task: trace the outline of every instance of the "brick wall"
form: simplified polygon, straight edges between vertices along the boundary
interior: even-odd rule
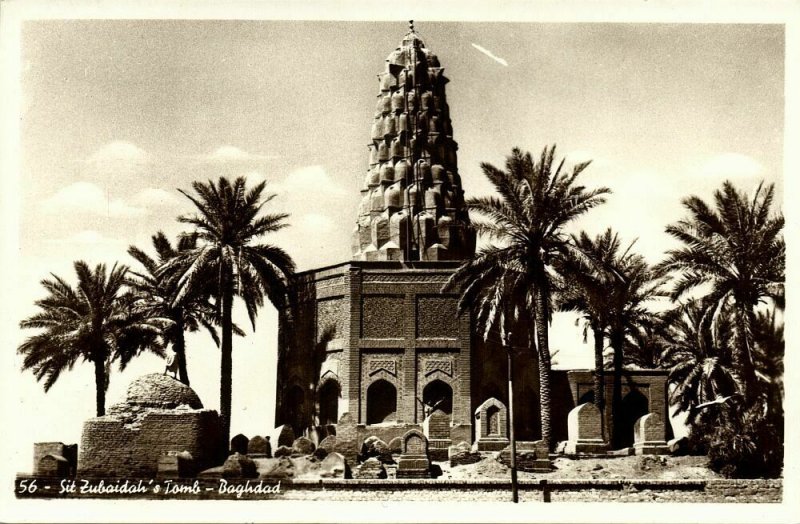
[[[171,451],[187,451],[192,454],[199,468],[203,469],[217,465],[218,459],[219,420],[216,412],[208,409],[179,413],[153,412],[146,415],[140,428],[128,427],[121,421],[108,417],[89,419],[84,424],[78,462],[78,474],[84,476],[137,476],[148,477],[156,475],[159,455]]]

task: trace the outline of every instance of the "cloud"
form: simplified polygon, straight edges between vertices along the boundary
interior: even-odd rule
[[[141,207],[131,206],[121,199],[112,199],[97,185],[87,182],[76,182],[58,191],[52,196],[43,201],[41,205],[44,211],[51,214],[68,213],[78,213],[99,215],[117,218],[136,217],[147,214],[147,210]]]
[[[475,43],[471,43],[472,46],[479,51],[500,64],[504,66],[508,67],[508,62],[504,59],[496,56],[492,52],[485,48]]]
[[[102,234],[95,230],[83,230],[68,237],[60,239],[52,239],[48,242],[63,244],[76,244],[85,246],[110,245],[124,244],[124,242],[118,239],[114,239],[103,236]]]
[[[91,164],[104,164],[121,162],[138,164],[150,162],[151,157],[148,153],[131,142],[118,140],[109,143],[103,146],[88,157],[85,162]]]
[[[257,153],[250,153],[234,146],[226,145],[220,147],[208,154],[200,156],[200,160],[209,162],[230,163],[237,163],[261,161],[276,159],[278,155],[268,155]]]
[[[759,162],[753,158],[746,155],[735,153],[724,153],[712,157],[702,164],[698,171],[700,175],[707,177],[724,178],[752,178],[762,176],[765,170],[764,166]]]
[[[303,230],[303,233],[324,233],[333,231],[335,228],[335,223],[333,219],[328,216],[317,213],[309,213],[300,217],[297,222],[297,225],[299,229]]]
[[[169,191],[157,188],[147,188],[134,195],[131,199],[131,203],[137,206],[148,208],[171,206],[180,204],[179,199]]]
[[[302,167],[291,172],[284,181],[270,186],[270,190],[278,193],[282,193],[291,196],[298,196],[306,194],[310,192],[317,193],[322,193],[329,196],[340,196],[346,194],[345,189],[335,183],[335,182],[321,165],[315,165]]]

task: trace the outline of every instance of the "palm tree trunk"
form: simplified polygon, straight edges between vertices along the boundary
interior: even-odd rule
[[[222,436],[221,447],[227,452],[230,435],[231,409],[232,399],[232,312],[233,292],[229,279],[225,279],[222,288],[222,331],[220,377],[220,414],[222,430]]]
[[[620,431],[619,418],[621,413],[623,352],[622,344],[623,338],[621,333],[617,328],[611,332],[610,342],[613,350],[613,389],[612,396],[610,432],[613,446],[617,446],[621,439]]]
[[[736,299],[735,310],[736,332],[736,342],[732,362],[736,373],[740,376],[742,394],[745,399],[750,399],[751,390],[755,382],[755,371],[752,357],[753,335],[752,337],[753,317],[753,311],[742,301]]]
[[[96,395],[96,416],[100,417],[105,415],[106,380],[105,371],[105,360],[99,357],[93,359],[95,375]]]
[[[594,392],[595,404],[601,414],[601,434],[603,439],[607,440],[605,424],[605,391],[604,368],[603,352],[604,344],[604,339],[603,330],[598,328],[593,328],[594,344],[595,369],[594,380]]]
[[[549,349],[548,330],[547,324],[549,315],[548,298],[543,290],[536,290],[536,306],[535,321],[537,337],[538,369],[539,379],[541,438],[547,445],[549,450],[551,442],[551,393],[550,380],[551,362]]]
[[[185,342],[183,316],[180,312],[176,317],[175,336],[173,346],[173,351],[175,352],[178,363],[179,380],[189,387],[190,383],[188,376],[185,347]]]

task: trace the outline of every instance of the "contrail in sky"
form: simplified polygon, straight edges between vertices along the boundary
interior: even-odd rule
[[[481,46],[474,43],[471,43],[472,46],[479,51],[497,62],[504,66],[508,67],[508,62],[504,59],[496,56],[492,52],[485,48]]]

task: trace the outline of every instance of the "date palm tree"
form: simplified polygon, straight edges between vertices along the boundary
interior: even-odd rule
[[[525,307],[516,314],[514,332],[528,332],[521,324],[535,325],[535,345],[531,337],[530,348],[538,363],[540,392],[541,437],[549,446],[551,441],[550,402],[550,377],[551,359],[548,336],[552,305],[552,293],[557,279],[556,264],[560,258],[568,256],[571,248],[568,236],[563,228],[573,220],[605,201],[604,195],[610,192],[606,187],[590,190],[575,182],[590,162],[576,164],[570,173],[564,170],[564,160],[554,165],[555,146],[544,148],[538,161],[516,147],[506,159],[505,171],[487,163],[481,163],[481,170],[495,188],[498,196],[472,197],[467,202],[467,207],[481,219],[474,221],[476,231],[499,244],[482,249],[455,272],[446,285],[446,289],[460,289],[462,308],[479,297],[497,305],[507,300]],[[495,306],[489,306],[485,315],[476,320],[485,330],[498,314]]]
[[[594,402],[602,414],[605,409],[605,376],[604,353],[606,336],[609,325],[608,290],[615,277],[613,266],[620,249],[620,239],[609,227],[605,232],[593,239],[585,231],[571,237],[576,256],[566,257],[561,260],[560,273],[566,277],[558,295],[558,307],[560,311],[577,313],[581,316],[576,321],[576,325],[583,323],[583,337],[585,343],[591,330],[593,338],[595,369],[594,370]],[[606,437],[605,417],[601,417],[601,432]]]
[[[183,302],[192,296],[204,296],[211,281],[222,331],[220,375],[220,415],[223,433],[221,442],[226,446],[229,441],[232,394],[232,336],[234,332],[232,317],[233,299],[237,296],[242,299],[254,330],[258,308],[264,305],[264,296],[277,308],[282,309],[287,304],[288,286],[296,265],[287,253],[277,246],[255,243],[257,239],[286,227],[287,213],[260,214],[264,208],[276,195],[264,195],[265,181],[247,189],[245,177],[238,177],[232,182],[221,176],[218,181],[193,182],[194,194],[181,191],[196,207],[197,214],[180,216],[179,221],[193,226],[199,245],[182,253],[162,267],[161,273],[176,278],[176,293],[172,306]]]
[[[163,341],[159,335],[169,324],[169,320],[152,317],[134,307],[134,297],[124,290],[127,267],[114,264],[109,274],[104,264],[97,265],[93,271],[84,261],[75,261],[74,266],[78,279],[75,289],[62,278],[55,275],[40,282],[50,295],[35,302],[41,311],[20,322],[20,327],[42,330],[25,340],[18,348],[18,353],[24,355],[23,370],[32,370],[38,381],[44,380],[44,391],[49,391],[63,371],[72,369],[78,361],[88,361],[94,365],[96,396],[96,415],[105,415],[105,397],[110,378],[111,364],[116,361],[122,371],[131,360],[145,349],[163,357]]]
[[[204,294],[191,295],[181,303],[173,304],[173,299],[176,295],[177,279],[159,273],[159,268],[184,253],[197,248],[197,235],[182,235],[174,247],[162,231],[152,236],[152,243],[156,253],[155,259],[135,246],[129,246],[128,253],[144,267],[144,272],[129,271],[127,284],[136,294],[137,306],[149,315],[171,319],[172,323],[164,333],[165,342],[170,344],[177,360],[179,381],[190,386],[186,357],[185,331],[196,332],[202,327],[206,329],[216,344],[220,345],[216,329],[212,324],[216,319],[214,307]]]
[[[755,307],[766,298],[773,298],[780,294],[785,280],[785,245],[782,233],[784,219],[781,213],[772,213],[771,207],[774,199],[774,186],[759,184],[752,198],[737,189],[727,180],[714,195],[714,209],[696,195],[685,199],[682,204],[689,212],[688,218],[668,226],[666,231],[685,245],[681,248],[669,251],[666,258],[658,267],[660,271],[672,274],[675,278],[671,294],[674,301],[697,290],[719,310],[731,306],[734,316],[734,339],[733,368],[740,382],[744,398],[751,398],[750,391],[756,380],[753,358]]]
[[[689,415],[688,421],[693,424],[713,412],[696,407],[724,401],[737,393],[738,389],[732,365],[733,342],[731,337],[733,329],[731,315],[726,311],[715,317],[715,307],[706,300],[694,300],[665,313],[665,324],[669,326],[664,333],[664,349],[662,356],[665,366],[670,369],[669,380],[673,387],[670,397],[670,404]]]
[[[650,309],[652,302],[662,296],[661,289],[664,283],[664,278],[657,275],[641,255],[631,252],[632,244],[615,259],[613,266],[614,277],[608,290],[609,323],[608,327],[609,343],[613,351],[613,374],[611,428],[612,443],[616,445],[625,437],[619,433],[621,427],[617,423],[621,411],[622,393],[622,379],[624,359],[624,349],[629,338],[636,335],[642,327],[655,321],[654,314]]]
[[[623,369],[624,348],[629,339],[640,335],[645,326],[654,323],[654,315],[648,309],[648,303],[656,297],[661,283],[654,275],[642,257],[632,252],[633,242],[624,251],[618,235],[609,228],[593,240],[584,232],[572,238],[573,250],[570,257],[563,257],[559,262],[564,284],[559,294],[562,310],[580,311],[587,327],[592,329],[595,341],[595,402],[602,412],[604,404],[604,338],[608,337],[613,354],[612,432],[613,440],[619,441],[619,435],[615,435],[613,430],[621,401],[621,380]]]

